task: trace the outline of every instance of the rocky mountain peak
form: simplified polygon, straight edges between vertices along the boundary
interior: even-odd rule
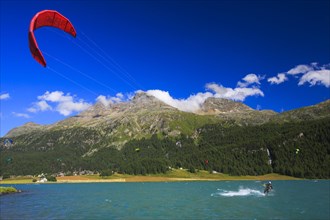
[[[108,108],[109,109],[111,105],[106,106],[101,102],[99,101],[94,104],[94,105],[90,107],[86,110],[80,113],[79,116],[89,116],[104,115]]]
[[[243,103],[230,100],[221,98],[220,98],[211,97],[206,99],[201,108],[200,113],[209,114],[231,113],[242,112],[253,110],[253,109],[244,104]]]
[[[140,91],[141,92],[137,92],[136,95],[132,98],[132,102],[135,103],[140,102],[138,103],[144,102],[142,103],[152,102],[156,102],[161,101],[155,97],[144,92]]]
[[[177,109],[167,104],[155,97],[144,92],[137,92],[135,96],[133,98],[130,103],[131,108],[139,109],[142,108],[143,110],[152,111],[157,111],[163,109],[170,109],[175,110]]]

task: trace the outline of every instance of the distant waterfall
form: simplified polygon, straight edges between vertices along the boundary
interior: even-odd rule
[[[269,165],[273,164],[272,163],[272,161],[269,149],[268,148],[266,149],[269,160],[268,161]]]

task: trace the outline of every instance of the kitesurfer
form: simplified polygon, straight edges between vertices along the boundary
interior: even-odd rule
[[[270,192],[273,188],[272,183],[271,185],[271,181],[270,181],[266,184],[265,185],[264,193],[266,194]]]

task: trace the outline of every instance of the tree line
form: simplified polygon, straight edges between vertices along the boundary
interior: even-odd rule
[[[86,140],[90,136],[96,135],[92,131],[81,129],[78,133],[83,132],[83,137],[68,145],[65,141],[52,144],[50,148],[47,144],[52,137],[61,135],[57,133],[47,134],[39,139],[44,141],[35,141],[35,147],[22,144],[9,148],[1,147],[0,158],[0,176],[7,175],[33,175],[43,173],[57,173],[61,172],[71,174],[76,171],[88,170],[106,175],[110,175],[114,172],[132,174],[141,174],[164,173],[171,168],[185,168],[192,172],[196,170],[208,170],[234,175],[260,175],[273,172],[297,177],[312,178],[330,178],[330,117],[324,119],[303,122],[277,123],[268,123],[256,126],[226,126],[222,124],[213,124],[204,126],[195,131],[199,134],[193,137],[184,135],[176,138],[158,138],[156,134],[149,138],[143,138],[139,140],[130,140],[120,150],[110,144],[106,146],[95,143],[89,146],[81,140]],[[85,154],[93,148],[99,149],[89,156]]]

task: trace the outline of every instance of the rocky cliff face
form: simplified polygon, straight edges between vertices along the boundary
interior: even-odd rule
[[[222,120],[229,121],[233,123],[241,125],[256,124],[261,124],[269,121],[271,118],[276,117],[277,113],[271,110],[265,110],[259,111],[255,110],[244,104],[240,102],[237,102],[226,99],[216,98],[208,98],[204,103],[200,111],[197,112],[197,114],[206,115],[212,115]]]
[[[238,113],[238,112],[242,113],[248,111],[252,111],[253,109],[247,106],[240,102],[235,102],[227,99],[217,98],[212,97],[207,99],[206,99],[200,111],[197,112],[197,113],[209,115],[223,114],[232,113]]]

